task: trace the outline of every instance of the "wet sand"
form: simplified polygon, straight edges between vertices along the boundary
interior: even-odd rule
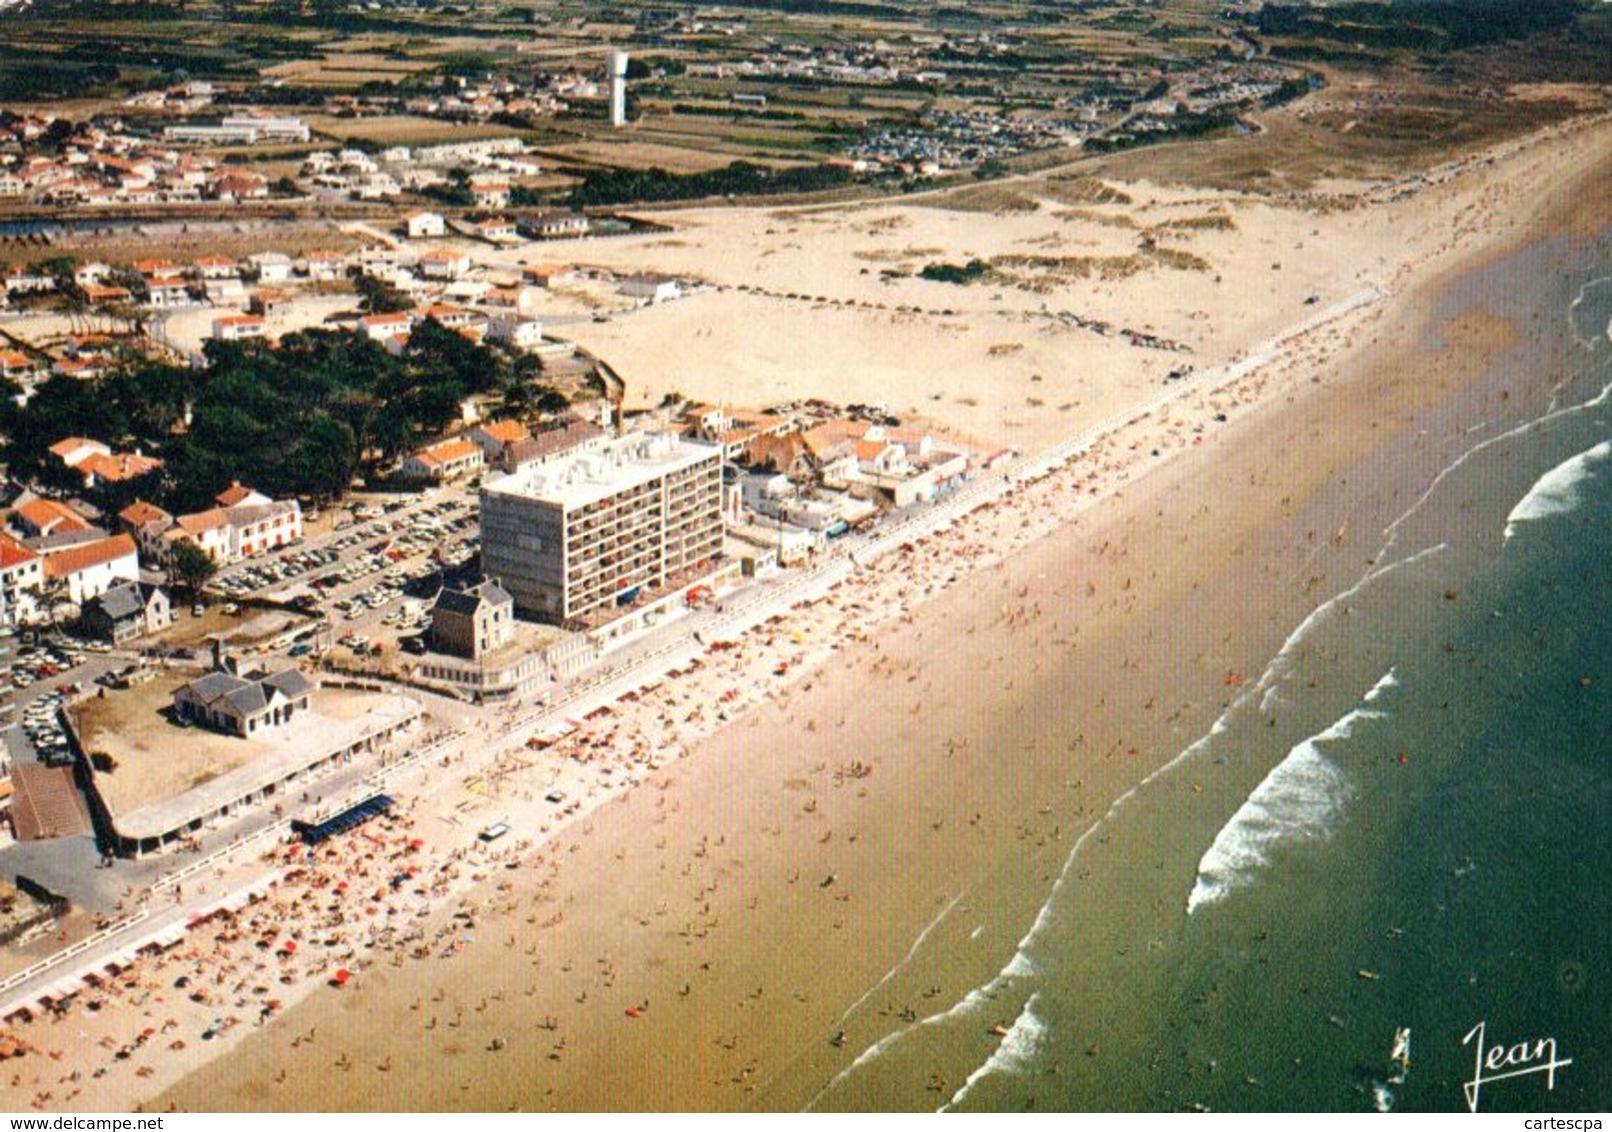
[[[1208,727],[1243,674],[1257,672],[1306,612],[1357,577],[1388,522],[1426,483],[1414,458],[1381,467],[1380,452],[1415,452],[1421,422],[1529,332],[1475,311],[1428,340],[1427,315],[1454,278],[1449,272],[1397,301],[1364,341],[1292,363],[1289,389],[1064,525],[940,594],[829,654],[825,662],[599,811],[483,896],[474,937],[448,958],[368,971],[354,993],[320,994],[188,1076],[157,1102],[188,1108],[799,1108],[871,1041],[929,1005],[952,1002],[1000,968],[1045,896],[1073,841],[1118,795]],[[935,556],[1066,503],[1079,476],[1064,474],[982,519],[979,529],[937,538],[917,552]],[[1605,161],[1547,195],[1531,234],[1584,231],[1606,204],[1578,187],[1604,182]],[[839,601],[840,631],[858,630],[855,600]],[[945,1100],[913,1081],[900,1104]],[[333,1042],[295,1043],[313,1027]],[[908,569],[899,557],[872,572]],[[1106,867],[1152,868],[1143,858]]]

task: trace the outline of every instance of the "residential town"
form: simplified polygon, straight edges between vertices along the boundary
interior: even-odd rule
[[[64,259],[6,276],[18,310],[0,329],[18,347],[4,356],[20,414],[67,397],[76,385],[116,380],[128,368],[206,376],[239,357],[271,357],[325,334],[408,365],[418,349],[464,349],[502,366],[534,361],[512,391],[465,396],[430,435],[391,456],[364,453],[361,477],[335,487],[276,496],[247,481],[195,481],[181,442],[196,406],[185,399],[149,449],[111,434],[59,436],[41,449],[37,465],[14,461],[0,539],[0,631],[7,642],[0,711],[27,718],[4,765],[18,770],[0,809],[18,843],[50,842],[84,829],[138,857],[186,844],[195,831],[249,812],[264,788],[243,764],[237,796],[211,789],[200,819],[155,816],[195,810],[183,794],[126,798],[91,774],[79,805],[66,779],[31,770],[30,735],[41,767],[66,772],[91,745],[79,727],[60,727],[87,698],[97,702],[96,744],[122,750],[116,704],[169,689],[178,726],[201,724],[252,738],[264,711],[270,728],[308,709],[322,679],[362,679],[373,692],[393,688],[409,702],[487,705],[548,697],[610,650],[735,592],[812,563],[848,533],[931,504],[1006,455],[975,451],[904,424],[880,407],[797,402],[756,410],[679,401],[626,415],[605,371],[564,339],[545,336],[538,312],[553,296],[580,292],[621,317],[700,293],[698,282],[538,263],[512,275],[492,253],[539,239],[587,237],[588,218],[560,211],[500,226],[491,218],[468,225],[422,209],[405,214],[390,233],[365,225],[356,248],[104,263]],[[289,782],[323,774],[416,720],[408,714],[333,751],[324,741],[292,745],[273,763]],[[563,371],[576,374],[566,393],[518,394],[520,381],[552,382]],[[241,656],[272,665],[243,685]]]

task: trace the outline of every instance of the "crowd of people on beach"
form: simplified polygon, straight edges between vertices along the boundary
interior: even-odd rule
[[[311,992],[361,994],[365,973],[379,965],[448,959],[460,951],[486,914],[525,911],[539,928],[560,923],[564,912],[542,907],[541,891],[561,866],[560,838],[587,831],[590,812],[689,752],[695,742],[798,681],[806,684],[838,651],[875,641],[882,626],[912,618],[921,605],[961,580],[1004,560],[1029,543],[1074,524],[1097,499],[1118,491],[1170,455],[1209,442],[1233,414],[1274,397],[1321,371],[1328,352],[1347,346],[1360,311],[1286,341],[1271,362],[1219,388],[1184,384],[1181,398],[1102,440],[1054,474],[1020,487],[859,570],[819,600],[782,613],[732,640],[711,641],[702,657],[580,720],[569,734],[513,746],[494,715],[413,781],[394,786],[400,807],[353,831],[311,848],[297,839],[269,850],[266,863],[280,878],[260,899],[193,924],[180,945],[96,977],[80,994],[16,1022],[13,1032],[28,1057],[9,1063],[8,1099],[38,1109],[117,1109],[148,1099],[244,1030],[268,1024]],[[530,837],[502,847],[471,836],[479,822],[501,810]],[[421,1003],[421,1025],[428,1030],[457,1023]],[[333,1066],[351,1071],[352,1052],[333,1047]],[[338,1042],[311,1028],[292,1044]],[[518,893],[518,877],[530,870],[537,889]],[[860,761],[849,773],[860,778],[874,769]]]

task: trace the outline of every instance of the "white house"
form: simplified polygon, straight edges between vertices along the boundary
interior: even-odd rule
[[[483,450],[470,440],[455,439],[440,442],[417,451],[405,460],[401,470],[406,477],[437,482],[445,482],[473,472],[483,467],[485,462]]]
[[[44,562],[44,574],[47,583],[55,582],[64,585],[67,598],[74,604],[81,605],[122,581],[138,581],[139,573],[137,551],[133,540],[128,534],[118,534],[101,539],[77,544],[47,555]]]
[[[523,276],[526,280],[546,289],[552,289],[577,282],[582,278],[580,272],[568,265],[552,264],[541,264],[523,268]]]
[[[464,436],[481,448],[486,464],[497,463],[508,446],[530,439],[530,432],[520,422],[512,420],[503,420],[479,425],[471,429]]]
[[[182,541],[192,542],[208,553],[216,562],[227,563],[289,545],[303,536],[300,506],[295,500],[272,500],[237,484],[217,497],[220,506],[193,514],[179,516],[163,535],[170,550],[173,544]]]
[[[507,182],[494,178],[473,178],[468,186],[478,208],[501,209],[509,205],[511,197],[510,188]]]
[[[187,285],[181,279],[159,279],[149,276],[145,281],[147,296],[147,305],[157,309],[168,309],[189,304],[191,300]]]
[[[321,249],[307,252],[303,260],[303,270],[309,279],[317,281],[325,281],[339,279],[343,273],[344,259],[341,253]]]
[[[560,210],[554,210],[523,218],[520,222],[520,232],[530,237],[540,239],[551,239],[574,238],[587,235],[590,229],[590,220],[585,214]]]
[[[232,536],[232,550],[236,558],[249,557],[288,545],[300,538],[302,533],[300,505],[294,500],[280,500],[262,504],[246,503],[226,508]]]
[[[80,287],[96,286],[104,283],[113,273],[113,269],[107,264],[99,262],[94,262],[80,265],[74,269],[74,282]]]
[[[490,242],[506,242],[518,240],[518,230],[516,222],[506,217],[491,217],[475,223],[474,227],[477,235]]]
[[[256,270],[257,278],[260,283],[281,283],[290,281],[293,273],[293,262],[289,255],[279,252],[264,252],[254,254],[248,257],[249,264]]]
[[[390,313],[369,315],[359,319],[359,327],[372,341],[385,342],[401,335],[407,335],[412,330],[413,320],[408,312],[394,312]]]
[[[31,620],[35,609],[37,596],[44,582],[43,558],[38,554],[4,532],[0,532],[0,625],[13,625]]]
[[[207,553],[215,562],[223,563],[231,560],[231,529],[224,508],[213,508],[202,512],[179,516],[163,536],[168,545],[162,556],[166,560],[179,542],[191,542]]]
[[[618,291],[623,295],[651,305],[679,298],[682,294],[681,286],[677,280],[668,277],[655,275],[636,275],[622,278],[618,284]]]
[[[426,279],[447,280],[457,279],[468,273],[471,267],[471,261],[468,254],[444,249],[434,249],[425,253],[419,257],[418,268],[420,275]]]
[[[233,277],[206,280],[204,287],[208,302],[216,306],[234,306],[242,304],[246,301],[248,293],[244,282],[237,276]]]
[[[148,562],[161,562],[169,548],[164,534],[174,526],[174,519],[171,514],[149,502],[137,499],[118,513],[119,525],[135,539],[140,553]]]
[[[542,322],[512,314],[505,314],[493,318],[488,326],[487,337],[495,341],[502,341],[518,349],[535,349],[543,344]]]
[[[104,443],[80,437],[68,437],[51,445],[49,451],[70,468],[75,467],[93,455],[109,456],[112,450]]]
[[[212,323],[212,338],[223,341],[235,341],[266,337],[266,323],[263,317],[256,315],[229,315],[215,318]]]
[[[231,257],[219,255],[209,255],[196,258],[193,265],[199,278],[206,280],[223,280],[232,279],[239,280],[240,270],[238,262]]]
[[[410,214],[406,219],[407,235],[411,239],[442,237],[447,233],[444,219],[441,215],[433,212],[420,211]]]

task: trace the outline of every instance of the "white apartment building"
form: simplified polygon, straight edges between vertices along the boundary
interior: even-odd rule
[[[44,581],[43,558],[7,534],[0,532],[0,625],[11,625],[31,620]]]
[[[589,451],[530,466],[483,486],[480,494],[483,573],[498,580],[522,611],[558,622],[596,617],[633,600],[641,593],[677,585],[705,573],[720,553],[723,536],[721,509],[722,460],[719,448],[668,436],[631,434]]]
[[[75,545],[47,555],[43,564],[45,584],[58,583],[71,603],[81,605],[123,581],[138,581],[139,576],[137,552],[134,540],[124,533]]]
[[[179,517],[161,536],[170,544],[182,541],[192,542],[206,552],[218,563],[225,564],[271,551],[289,545],[302,537],[301,505],[295,500],[272,501],[251,492],[242,501]]]

